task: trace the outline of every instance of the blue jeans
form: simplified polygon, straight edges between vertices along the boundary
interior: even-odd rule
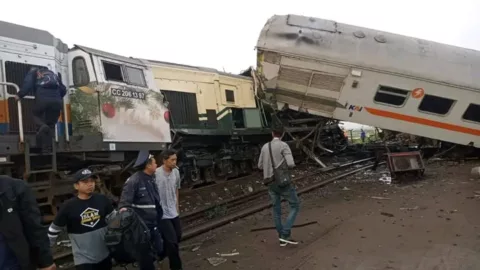
[[[271,198],[273,206],[273,215],[275,224],[279,237],[283,237],[288,238],[291,234],[291,229],[294,224],[297,215],[299,210],[299,200],[294,186],[290,185],[286,187],[280,188],[272,184],[269,188],[268,192]],[[282,220],[281,205],[282,198],[287,200],[289,204],[290,209],[289,214],[284,224],[282,224]]]

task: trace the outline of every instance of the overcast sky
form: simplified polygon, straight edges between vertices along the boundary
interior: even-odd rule
[[[454,1],[412,0],[393,1],[379,0],[264,0],[224,1],[194,0],[185,1],[177,0],[137,0],[133,1],[119,0],[85,0],[81,1],[53,0],[40,2],[31,0],[1,0],[1,20],[47,30],[71,46],[78,44],[123,55],[192,65],[207,66],[236,74],[254,64],[256,56],[254,50],[259,33],[269,17],[275,14],[297,14],[334,20],[340,22],[406,35],[468,48],[480,50],[480,0],[458,0]]]

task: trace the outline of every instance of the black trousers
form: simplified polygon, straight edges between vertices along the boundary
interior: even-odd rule
[[[86,264],[76,265],[75,268],[77,270],[111,270],[112,268],[112,262],[110,257],[107,257],[107,258],[100,262],[96,264]]]
[[[55,133],[55,126],[57,122],[61,112],[63,108],[63,103],[61,100],[51,99],[44,99],[38,98],[35,100],[35,104],[32,111],[33,115],[34,121],[37,127],[37,147],[45,149],[51,148],[52,139]]]
[[[156,269],[155,265],[156,257],[161,255],[163,251],[163,247],[162,238],[160,231],[156,228],[150,228],[150,231],[151,243],[154,249],[153,251],[150,249],[150,245],[146,250],[141,252],[141,257],[138,262],[138,266],[140,270],[154,270]]]
[[[179,251],[179,245],[182,235],[180,221],[179,217],[172,219],[162,219],[160,222],[160,227],[163,239],[164,245],[164,252],[162,258],[169,257],[170,270],[179,270],[183,269]]]

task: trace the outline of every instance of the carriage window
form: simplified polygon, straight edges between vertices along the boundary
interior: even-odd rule
[[[476,104],[470,104],[465,112],[462,117],[463,119],[480,123],[480,105]]]
[[[104,69],[105,75],[106,80],[116,81],[125,82],[124,78],[123,77],[121,65],[102,61]]]
[[[235,103],[234,91],[232,90],[230,90],[226,89],[225,91],[226,101],[228,102]]]
[[[72,62],[72,64],[73,82],[74,86],[83,86],[87,85],[90,81],[88,72],[85,60],[83,57],[75,57]]]
[[[409,91],[401,89],[385,86],[380,86],[376,93],[374,97],[374,101],[380,103],[382,103],[395,106],[403,106],[408,96],[409,92]]]
[[[144,86],[146,85],[143,71],[141,69],[137,68],[129,67],[130,66],[125,66],[125,70],[128,78],[129,83],[134,84],[132,85]]]
[[[438,114],[440,115],[444,115],[448,113],[453,105],[455,101],[451,99],[426,94],[423,98],[420,104],[418,109],[421,111],[426,112]]]

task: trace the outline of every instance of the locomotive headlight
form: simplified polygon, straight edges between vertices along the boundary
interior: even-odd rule
[[[165,111],[164,114],[164,118],[166,122],[169,122],[170,120],[170,112],[169,111]]]

